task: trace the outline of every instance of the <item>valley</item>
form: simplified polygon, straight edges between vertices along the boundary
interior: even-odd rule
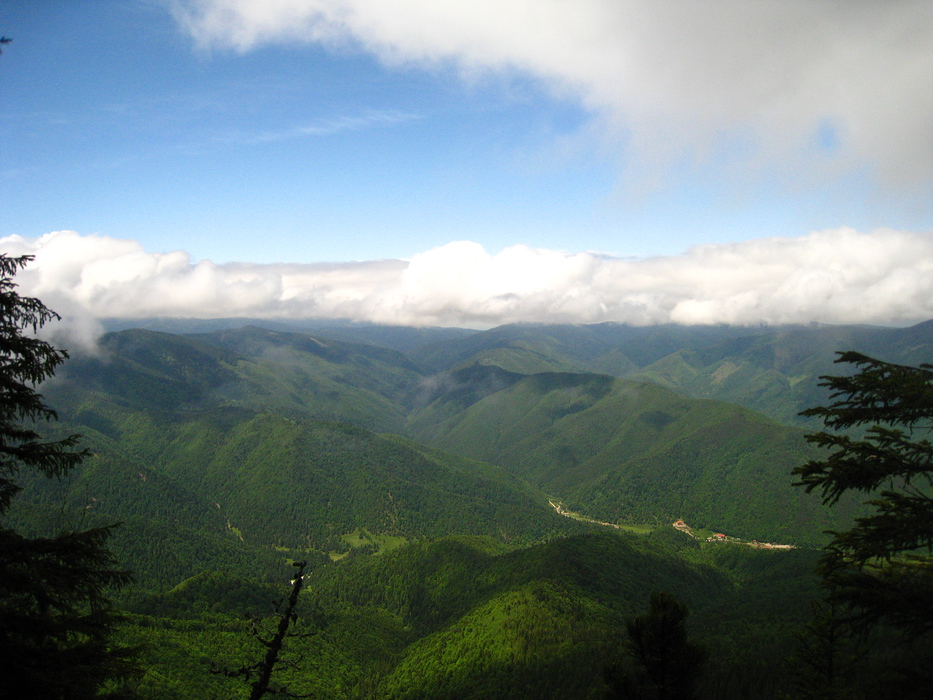
[[[755,548],[784,551],[796,549],[796,545],[789,545],[770,542],[761,542],[756,539],[749,541],[721,533],[716,533],[710,530],[695,530],[682,520],[678,520],[670,525],[675,529],[693,538],[708,542],[748,545]],[[647,534],[656,528],[642,525],[623,525],[595,520],[574,512],[567,510],[559,503],[549,500],[549,503],[559,515],[590,524],[635,533]]]
[[[933,358],[933,325],[905,329],[839,328],[720,328],[596,326],[507,326],[484,332],[352,326],[303,328],[281,324],[167,321],[104,335],[95,354],[75,354],[41,391],[60,417],[54,434],[80,433],[93,454],[66,482],[30,477],[8,520],[26,533],[121,522],[110,545],[136,581],[120,598],[129,613],[126,640],[147,645],[143,697],[180,698],[236,695],[235,682],[205,673],[205,660],[246,658],[252,652],[239,616],[268,614],[291,561],[307,560],[310,572],[301,615],[315,635],[291,642],[295,652],[315,662],[286,676],[294,690],[335,698],[601,697],[607,692],[601,669],[616,657],[625,620],[642,609],[652,591],[665,590],[691,606],[694,632],[712,651],[703,698],[776,698],[788,688],[786,671],[761,661],[769,655],[787,656],[818,592],[813,570],[827,530],[842,528],[862,511],[858,499],[844,499],[832,509],[792,484],[791,470],[817,454],[802,436],[812,425],[795,414],[821,397],[817,377],[833,371],[833,347],[849,343],[902,362]],[[779,620],[769,615],[776,599],[784,612]]]
[[[472,0],[6,0],[0,3],[0,599],[0,700],[928,700],[933,693],[933,52],[933,0]]]

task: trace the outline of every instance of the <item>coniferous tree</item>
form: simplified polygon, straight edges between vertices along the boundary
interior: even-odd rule
[[[119,620],[107,596],[107,590],[130,582],[130,573],[117,569],[115,557],[104,547],[112,526],[80,531],[67,531],[51,537],[27,538],[0,523],[0,698],[62,698],[129,697],[123,682],[138,674],[131,649],[117,648],[109,640]],[[54,374],[55,369],[67,358],[67,353],[34,336],[40,327],[58,316],[37,299],[19,296],[12,277],[33,258],[0,256],[0,516],[5,515],[20,487],[15,480],[22,470],[35,470],[50,478],[61,478],[90,454],[79,446],[76,434],[59,440],[43,439],[35,423],[58,418],[34,387]]]
[[[830,388],[832,404],[803,411],[803,415],[821,417],[829,430],[806,436],[809,441],[830,451],[826,458],[813,460],[793,471],[807,491],[820,490],[824,503],[832,506],[847,492],[870,494],[871,514],[857,519],[852,529],[834,534],[817,570],[822,577],[831,602],[845,605],[848,621],[862,631],[880,623],[890,624],[912,637],[933,631],[933,446],[928,437],[933,426],[933,366],[910,367],[879,361],[854,352],[843,352],[835,362],[852,364],[859,370],[851,376],[825,376],[821,385]]]
[[[795,686],[794,697],[803,700],[848,700],[863,697],[858,692],[858,672],[867,652],[864,638],[854,634],[849,624],[840,616],[837,603],[828,595],[828,601],[814,602],[811,620],[797,636],[791,668]]]
[[[690,610],[665,591],[650,594],[648,613],[631,618],[626,625],[627,637],[624,646],[632,665],[630,671],[618,665],[608,670],[607,681],[611,691],[610,697],[652,700],[689,700],[694,697],[694,690],[707,658],[707,649],[687,639],[686,623]]]

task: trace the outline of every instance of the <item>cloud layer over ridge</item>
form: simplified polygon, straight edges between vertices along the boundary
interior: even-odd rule
[[[680,255],[630,260],[589,253],[568,253],[513,245],[493,255],[474,242],[460,241],[422,252],[410,259],[340,263],[266,264],[194,262],[186,252],[153,253],[133,241],[61,230],[32,240],[14,236],[0,239],[0,253],[35,256],[35,260],[17,278],[21,293],[38,297],[73,323],[85,319],[166,317],[336,318],[392,324],[485,327],[511,322],[593,323],[598,322],[710,324],[857,323],[905,325],[933,318],[933,235],[885,229],[864,233],[842,227],[795,238],[771,238],[696,247]]]

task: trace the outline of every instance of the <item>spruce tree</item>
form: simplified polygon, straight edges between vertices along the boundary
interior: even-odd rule
[[[49,537],[26,538],[0,521],[0,698],[62,698],[129,697],[125,682],[138,674],[131,650],[114,646],[110,639],[119,620],[106,593],[131,581],[130,573],[118,569],[116,559],[105,545],[113,526],[77,531],[65,531]],[[5,516],[20,488],[16,480],[23,470],[34,470],[50,478],[61,478],[90,455],[79,447],[79,435],[57,440],[43,439],[37,424],[57,419],[56,412],[47,406],[35,386],[54,375],[55,370],[67,357],[67,353],[34,336],[41,326],[59,317],[38,299],[19,296],[12,277],[31,260],[31,256],[9,257],[0,253],[0,517]]]
[[[836,361],[855,366],[856,373],[843,376],[825,376],[821,385],[831,389],[831,404],[806,410],[803,415],[821,417],[829,430],[806,436],[809,441],[827,450],[826,456],[796,468],[793,472],[807,491],[819,490],[826,505],[832,505],[849,492],[868,494],[869,515],[858,518],[849,530],[834,533],[818,568],[832,604],[843,604],[847,620],[862,631],[881,623],[895,626],[910,638],[933,631],[933,445],[928,438],[933,427],[933,365],[913,367],[879,361],[854,352],[843,352]]]
[[[694,697],[695,687],[703,671],[708,655],[706,648],[688,639],[686,625],[689,609],[665,591],[651,593],[648,611],[643,615],[633,617],[626,624],[627,637],[623,643],[630,664],[615,664],[605,671],[605,679],[609,688],[609,697],[636,700],[689,700]]]

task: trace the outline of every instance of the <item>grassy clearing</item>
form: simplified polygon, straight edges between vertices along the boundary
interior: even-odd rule
[[[361,528],[341,536],[341,540],[354,549],[365,547],[369,547],[373,549],[373,554],[379,554],[402,546],[407,543],[406,537],[387,535],[374,535],[365,528]],[[335,561],[347,555],[331,553],[331,558]]]

